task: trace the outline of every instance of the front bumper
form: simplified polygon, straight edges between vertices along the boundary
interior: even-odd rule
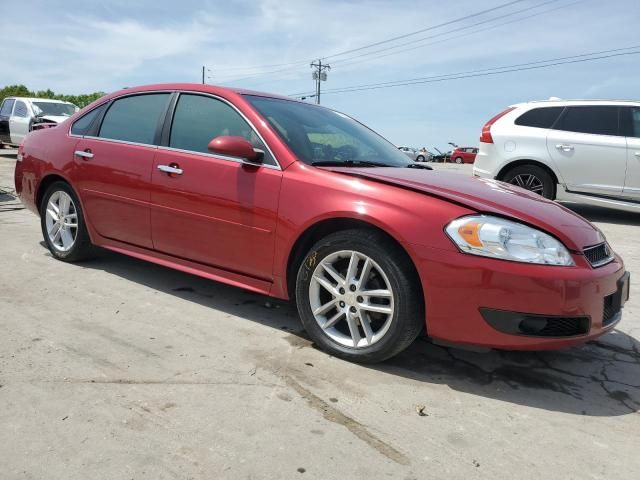
[[[622,261],[617,255],[614,261],[602,267],[592,268],[581,255],[574,255],[575,267],[563,267],[528,264],[485,258],[453,251],[413,246],[419,256],[417,264],[425,295],[427,332],[430,337],[445,342],[502,349],[525,350],[558,349],[585,342],[611,330],[620,319],[620,312],[606,312],[606,299],[629,294],[621,291],[620,284],[626,274]],[[546,322],[574,319],[579,331],[566,331],[559,336],[549,334],[537,335],[530,329],[519,330],[518,326],[508,325],[509,321],[520,322],[527,316],[544,318]],[[486,319],[486,311],[504,312],[502,323],[508,328],[501,328]]]

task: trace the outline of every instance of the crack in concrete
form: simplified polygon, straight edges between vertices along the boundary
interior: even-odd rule
[[[38,383],[58,383],[81,384],[111,384],[134,385],[226,385],[241,386],[262,387],[273,388],[277,384],[258,382],[224,381],[201,381],[179,380],[154,380],[117,378],[115,379],[67,379],[60,381],[42,381]]]
[[[320,412],[326,420],[343,426],[349,430],[354,435],[384,456],[398,464],[406,466],[410,464],[408,457],[403,454],[398,450],[371,433],[366,427],[354,419],[346,415],[336,408],[332,406],[303,386],[291,377],[287,376],[284,379],[287,385],[298,393],[307,403],[312,408]]]

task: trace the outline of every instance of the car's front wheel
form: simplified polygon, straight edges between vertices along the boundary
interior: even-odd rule
[[[418,155],[416,159],[416,161],[420,162],[424,162],[425,161],[425,157],[422,155]]]
[[[58,181],[51,184],[44,194],[40,209],[41,224],[44,240],[53,256],[58,259],[71,262],[85,259],[92,255],[92,247],[86,227],[80,203],[73,189],[66,182]]]
[[[296,296],[298,310],[307,333],[321,348],[339,357],[358,362],[378,362],[394,356],[412,343],[424,326],[424,302],[419,280],[408,256],[391,240],[382,233],[365,229],[339,231],[317,242],[303,260],[297,275]]]
[[[460,164],[464,163],[463,162],[463,161],[462,157],[456,157],[455,159],[455,163]]]
[[[522,165],[511,169],[505,174],[503,179],[505,182],[513,184],[538,194],[548,199],[555,199],[555,182],[549,173],[542,168],[535,165]]]

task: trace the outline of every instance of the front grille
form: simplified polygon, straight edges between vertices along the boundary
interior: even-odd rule
[[[585,248],[583,252],[586,258],[593,267],[599,267],[609,263],[613,260],[613,254],[607,243],[603,241],[603,243],[593,246]]]

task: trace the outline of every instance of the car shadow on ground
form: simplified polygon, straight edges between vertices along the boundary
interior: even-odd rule
[[[618,416],[640,411],[640,342],[623,332],[617,330],[587,344],[561,351],[547,352],[514,352],[494,351],[480,353],[435,345],[425,338],[419,338],[409,349],[387,362],[359,367],[427,384],[445,384],[457,391],[521,405],[579,415],[598,416]],[[274,299],[108,251],[102,251],[96,259],[81,263],[79,267],[102,270],[155,290],[263,325],[286,332],[284,339],[301,348],[314,347],[304,332],[293,303]]]
[[[588,220],[594,222],[598,222],[614,224],[640,226],[640,214],[631,212],[602,207],[569,202],[562,202],[563,205],[582,216]]]

